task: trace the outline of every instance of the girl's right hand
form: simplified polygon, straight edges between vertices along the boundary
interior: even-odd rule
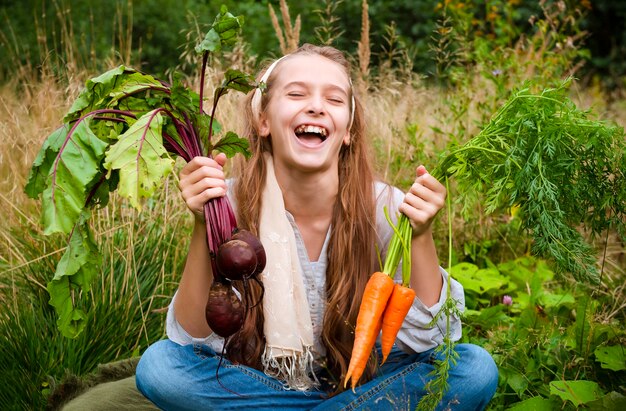
[[[223,169],[226,159],[226,155],[221,153],[212,158],[196,156],[188,163],[183,168],[179,174],[179,187],[183,198],[187,206],[192,212],[197,220],[204,221],[204,204],[211,199],[220,197],[225,195],[227,191]]]

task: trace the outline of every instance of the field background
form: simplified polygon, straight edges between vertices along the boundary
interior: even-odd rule
[[[87,79],[122,63],[166,79],[178,70],[197,91],[199,58],[192,52],[224,2],[232,13],[245,16],[244,36],[238,46],[219,60],[212,61],[206,85],[208,97],[225,69],[232,66],[254,74],[259,65],[303,42],[332,44],[346,51],[353,62],[355,85],[365,105],[379,177],[406,189],[418,164],[435,167],[438,157],[448,146],[469,140],[515,90],[525,85],[537,90],[553,86],[573,75],[570,98],[593,118],[626,126],[626,5],[611,1],[484,0],[480,1],[314,1],[296,5],[275,1],[118,1],[105,2],[32,0],[0,3],[0,171],[0,200],[3,222],[0,229],[0,410],[55,408],[48,396],[72,375],[87,375],[103,363],[139,356],[148,345],[164,337],[164,315],[184,264],[192,220],[180,197],[174,175],[140,213],[117,197],[93,216],[93,227],[104,258],[101,276],[77,301],[89,312],[87,329],[73,341],[61,336],[45,289],[68,242],[63,236],[43,236],[38,202],[25,196],[23,189],[31,165],[44,140],[58,125]],[[532,256],[529,234],[520,229],[514,208],[487,214],[478,194],[452,205],[452,274],[463,279],[468,301],[463,340],[481,344],[493,354],[500,369],[500,385],[489,409],[625,409],[626,379],[625,330],[626,245],[614,229],[595,236],[580,228],[595,248],[602,283],[590,284],[573,280],[569,273],[557,273],[551,262]],[[238,130],[239,95],[228,95],[217,114],[225,129]],[[435,235],[443,265],[450,250],[446,212],[436,222]],[[459,198],[454,180],[450,192],[453,200]]]

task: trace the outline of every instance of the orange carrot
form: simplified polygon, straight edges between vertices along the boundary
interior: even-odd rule
[[[375,272],[369,279],[364,292],[357,319],[353,349],[347,373],[344,382],[344,388],[347,384],[348,380],[351,380],[351,387],[354,389],[364,370],[371,352],[381,328],[382,316],[390,296],[393,291],[394,283],[390,276],[382,272]]]
[[[395,284],[393,291],[383,315],[381,344],[383,357],[381,365],[385,362],[391,350],[397,335],[403,323],[405,317],[413,303],[415,296],[415,291],[400,284]]]
[[[403,259],[403,285],[407,286],[410,279],[410,241],[412,230],[409,219],[405,215],[401,215],[397,227],[393,225],[385,210],[386,216],[390,224],[394,229],[394,234],[390,242],[382,271],[374,273],[370,278],[366,286],[358,314],[353,348],[349,366],[344,382],[344,388],[350,379],[353,391],[364,370],[373,347],[382,327],[384,313],[394,289],[394,283],[392,279],[401,258]],[[406,314],[405,312],[399,320],[401,324]],[[397,319],[400,314],[394,315]],[[391,344],[395,338],[394,333]]]

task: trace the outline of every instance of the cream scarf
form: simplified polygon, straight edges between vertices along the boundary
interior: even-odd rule
[[[263,301],[264,319],[264,330],[266,345],[262,360],[265,373],[284,382],[286,388],[304,391],[314,387],[317,382],[312,371],[313,354],[311,350],[313,345],[313,334],[307,298],[303,281],[303,276],[298,256],[294,231],[287,218],[282,193],[276,179],[271,155],[265,153],[265,159],[267,170],[265,187],[262,194],[262,203],[259,232],[261,241],[266,251],[267,265],[261,276],[265,289]]]

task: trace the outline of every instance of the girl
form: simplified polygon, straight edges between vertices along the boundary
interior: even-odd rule
[[[221,409],[412,409],[419,402],[433,367],[432,349],[442,342],[446,319],[433,327],[427,327],[446,296],[448,275],[439,267],[430,224],[444,204],[446,189],[421,166],[417,168],[415,181],[407,194],[374,180],[368,152],[363,113],[349,78],[350,68],[344,56],[334,48],[306,45],[271,64],[261,80],[267,85],[262,93],[259,88],[246,99],[246,125],[254,156],[238,168],[235,180],[226,182],[222,169],[226,157],[194,158],[180,172],[180,187],[184,200],[196,219],[185,270],[167,315],[167,339],[148,348],[137,365],[137,388],[160,408],[180,410]],[[262,276],[265,292],[261,303],[250,311],[240,332],[228,341],[226,348],[229,360],[224,360],[215,377],[224,340],[213,334],[206,321],[204,311],[212,278],[202,205],[212,198],[228,195],[238,215],[238,225],[259,235],[266,249],[268,264]],[[373,357],[358,387],[353,391],[342,388],[353,345],[353,332],[363,291],[369,275],[378,269],[376,251],[381,250],[383,260],[392,231],[384,217],[384,206],[392,214],[403,212],[410,220],[413,228],[411,285],[417,296],[397,338],[397,346],[381,368]],[[450,388],[440,406],[462,409],[482,409],[492,397],[497,383],[497,368],[487,352],[470,344],[457,345],[460,359],[450,372]],[[463,292],[460,284],[452,280],[452,296],[463,306]],[[454,340],[461,337],[461,320],[453,317],[450,330]],[[259,286],[249,291],[261,298]]]

